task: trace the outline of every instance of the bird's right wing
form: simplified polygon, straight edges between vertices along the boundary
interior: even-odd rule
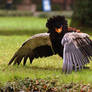
[[[63,72],[67,73],[71,73],[73,69],[76,71],[78,70],[76,69],[83,69],[83,66],[90,62],[89,60],[92,59],[92,41],[90,40],[88,35],[84,33],[68,33],[63,37],[62,42],[63,47],[64,45],[63,58]]]

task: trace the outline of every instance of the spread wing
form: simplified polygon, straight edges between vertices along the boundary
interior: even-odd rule
[[[84,33],[72,33],[74,32],[70,33],[65,34],[65,35],[62,40],[62,45],[64,46],[63,57],[63,72],[67,73],[71,73],[73,69],[76,71],[79,69],[80,70],[84,68],[82,67],[90,62],[91,59],[92,61],[92,40],[90,39],[88,34]]]
[[[45,57],[50,56],[54,54],[51,48],[52,46],[51,47],[51,42],[49,37],[49,33],[39,33],[41,34],[37,34],[31,37],[31,38],[24,42],[22,46],[18,49],[9,62],[8,65],[12,64],[14,61],[14,64],[18,64],[19,65],[23,59],[24,59],[23,65],[24,64],[25,65],[28,58],[30,59],[30,63],[32,63],[33,59],[36,58],[41,57]]]

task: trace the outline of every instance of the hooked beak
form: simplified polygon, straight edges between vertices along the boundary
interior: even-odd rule
[[[57,33],[61,33],[63,30],[63,28],[61,26],[60,28],[56,28],[55,30]]]

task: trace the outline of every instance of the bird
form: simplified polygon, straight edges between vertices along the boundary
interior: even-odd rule
[[[26,63],[28,58],[30,59],[30,63],[32,63],[34,58],[43,57],[51,56],[54,55],[53,48],[52,50],[52,45],[50,40],[49,33],[40,33],[36,34],[31,37],[23,43],[21,47],[17,50],[9,62],[8,65],[11,65],[13,62],[14,65],[17,64],[19,65],[24,58],[23,65],[27,64]]]
[[[92,59],[92,41],[89,37],[89,35],[85,33],[81,33],[80,30],[75,29],[77,28],[68,27],[67,22],[64,16],[54,16],[47,20],[46,27],[48,28],[48,32],[46,33],[40,33],[36,34],[31,37],[26,41],[22,44],[22,45],[15,53],[9,62],[8,65],[11,65],[13,62],[14,66],[16,64],[20,65],[20,64],[23,58],[24,59],[23,64],[24,65],[26,64],[28,57],[30,60],[31,65],[32,63],[34,58],[42,57],[46,57],[51,56],[57,54],[59,54],[63,59],[63,72],[67,73],[71,73],[73,69],[74,70],[76,71],[84,68],[82,67],[91,61],[88,61]]]
[[[59,54],[63,59],[63,66],[62,71],[65,73],[72,73],[73,69],[75,71],[82,70],[85,66],[86,64],[90,63],[90,60],[92,60],[92,40],[91,40],[89,35],[88,34],[75,31],[76,32],[72,31],[68,31],[68,24],[66,18],[65,20],[65,16],[54,16],[50,18],[47,21],[46,26],[48,29],[48,33],[50,33],[50,38],[52,45],[52,47],[55,53]]]
[[[49,34],[50,36],[50,33],[48,32],[44,32],[46,33],[39,33],[34,35],[24,42],[21,47],[17,50],[10,60],[8,64],[9,65],[11,65],[13,62],[13,65],[18,64],[19,66],[23,59],[23,64],[25,67],[28,57],[30,60],[30,64],[32,64],[33,60],[36,58],[48,57],[54,55],[58,54],[53,50],[52,45],[50,38]],[[75,32],[78,31],[80,31],[75,28],[69,27],[68,29],[69,33],[71,30]]]

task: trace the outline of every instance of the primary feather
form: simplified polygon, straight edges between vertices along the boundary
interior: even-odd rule
[[[9,66],[14,60],[14,64],[18,64],[19,65],[24,57],[24,61],[23,64],[25,65],[28,58],[30,59],[30,62],[31,64],[34,58],[42,57],[46,57],[54,54],[52,50],[52,47],[51,42],[49,37],[49,33],[39,33],[41,34],[37,34],[33,36],[22,44],[22,45],[14,55],[11,59],[8,64]]]
[[[65,34],[62,40],[62,42],[61,42],[64,47],[63,58],[63,72],[70,73],[73,69],[73,65],[75,67],[75,71],[77,71],[78,68],[79,70],[82,69],[85,64],[89,63],[92,56],[92,44],[91,46],[92,42],[90,39],[88,34],[84,33],[72,33],[74,32]]]

